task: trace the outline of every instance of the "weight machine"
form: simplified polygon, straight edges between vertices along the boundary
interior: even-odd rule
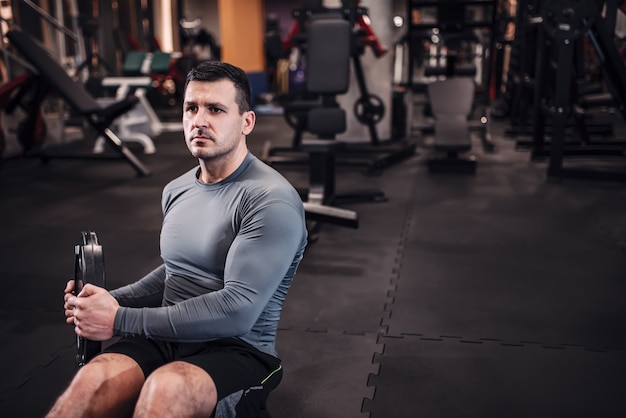
[[[587,37],[600,62],[601,75],[608,94],[597,99],[608,100],[626,122],[626,68],[615,43],[606,16],[602,16],[601,12],[606,3],[606,10],[616,12],[617,2],[574,0],[551,0],[542,2],[538,41],[536,82],[533,111],[533,157],[549,156],[549,163],[547,171],[548,179],[558,180],[567,177],[626,181],[626,172],[617,170],[563,167],[565,157],[612,157],[623,160],[626,153],[626,141],[603,142],[584,142],[577,144],[566,143],[566,130],[568,120],[575,110],[576,105],[572,91],[576,92],[576,77],[572,70],[575,66],[577,44],[583,37]],[[552,122],[551,140],[548,148],[545,139],[545,126],[548,115]]]
[[[409,90],[417,95],[424,94],[425,100],[421,103],[414,99],[414,105],[423,105],[423,115],[434,118],[434,122],[427,120],[413,124],[412,128],[424,134],[434,133],[433,154],[428,160],[428,169],[433,172],[450,172],[475,173],[476,162],[473,155],[467,155],[472,149],[471,132],[479,132],[483,148],[487,152],[495,152],[495,145],[492,141],[489,124],[489,109],[491,97],[493,51],[495,46],[496,0],[445,0],[441,1],[409,0],[407,4],[408,28],[405,40],[408,44],[408,74],[405,82]],[[416,78],[418,63],[421,76]],[[477,117],[471,117],[480,112]]]
[[[551,56],[548,51],[551,50],[553,42],[542,30],[541,1],[535,0],[518,3],[515,16],[516,36],[512,43],[510,64],[508,72],[506,90],[504,94],[501,108],[509,114],[501,113],[501,116],[508,116],[510,122],[504,134],[515,139],[515,147],[522,150],[531,149],[532,159],[541,159],[548,155],[548,144],[541,140],[533,140],[533,108],[538,56],[536,47],[540,45],[547,50],[543,57]],[[575,41],[573,69],[576,83],[572,83],[571,99],[575,108],[567,122],[566,131],[568,145],[590,143],[592,135],[607,137],[614,133],[613,124],[601,117],[603,112],[593,112],[595,110],[613,106],[610,94],[603,92],[603,86],[598,80],[598,64],[593,61],[586,44],[587,40],[583,37]],[[551,119],[546,118],[541,135],[552,132]],[[551,87],[555,83],[550,83],[547,87]]]
[[[336,95],[347,92],[349,76],[349,65],[348,54],[350,46],[350,30],[349,23],[339,17],[313,16],[309,29],[307,56],[310,62],[306,81],[308,90],[321,96],[321,100],[318,104],[310,106],[306,112],[306,119],[309,124],[308,129],[320,139],[303,141],[301,147],[309,156],[309,188],[305,191],[299,191],[303,198],[307,219],[315,222],[309,229],[312,240],[321,222],[325,222],[353,228],[358,228],[358,216],[356,212],[336,207],[338,196],[335,190],[335,154],[342,144],[334,139],[336,135],[345,131],[346,127],[345,111],[337,104]],[[334,48],[328,50],[325,46],[330,42],[334,42]]]
[[[359,90],[360,96],[353,105],[353,111],[357,121],[367,126],[370,139],[369,143],[344,144],[337,152],[337,164],[364,165],[371,171],[379,170],[415,154],[416,144],[403,138],[395,138],[388,140],[381,140],[378,135],[376,125],[381,122],[385,114],[385,106],[381,98],[369,92],[360,58],[368,46],[377,58],[387,54],[387,49],[381,44],[370,26],[367,8],[361,7],[358,0],[342,0],[342,6],[338,8],[325,8],[317,1],[308,1],[307,7],[293,11],[294,23],[287,37],[283,42],[283,49],[296,48],[305,56],[307,48],[307,33],[312,15],[335,15],[349,22],[351,28],[351,46],[348,52]],[[320,98],[318,94],[302,89],[283,98],[284,118],[294,131],[291,147],[274,147],[269,144],[265,147],[263,159],[270,164],[293,163],[305,163],[309,158],[295,155],[280,156],[281,153],[300,153],[302,149],[302,138],[305,132],[311,132],[307,128],[310,124],[307,119],[308,109],[319,104]],[[332,49],[332,41],[328,47]],[[362,156],[370,154],[370,158]]]
[[[14,27],[6,35],[11,44],[24,58],[32,69],[27,75],[33,80],[27,85],[28,91],[34,95],[34,100],[30,102],[33,109],[40,109],[43,100],[51,90],[56,91],[71,107],[75,111],[83,117],[89,125],[103,137],[117,154],[113,158],[126,160],[140,176],[148,176],[150,172],[129,149],[125,146],[121,140],[110,128],[113,121],[131,109],[138,101],[137,96],[129,96],[106,107],[101,107],[93,97],[85,90],[83,85],[71,78],[64,69],[48,52],[43,46],[27,33]],[[70,159],[111,159],[111,155],[77,154],[59,154],[47,152],[43,150],[34,149],[24,156],[35,157],[47,161],[53,158]],[[33,135],[34,126],[22,124],[23,132],[17,134],[26,138]]]

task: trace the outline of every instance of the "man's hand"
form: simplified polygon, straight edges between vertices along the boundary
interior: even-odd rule
[[[75,296],[71,293],[73,288],[73,281],[69,281],[66,287],[64,299],[65,301],[65,309],[66,323],[75,325],[75,333],[79,336],[94,341],[103,341],[113,337],[113,328],[115,316],[119,306],[116,300],[104,289],[90,284],[86,284],[80,293]]]
[[[64,292],[64,305],[66,320],[67,324],[74,324],[74,309],[68,309],[68,303],[69,298],[73,297],[74,285],[74,280],[69,280],[66,285]]]

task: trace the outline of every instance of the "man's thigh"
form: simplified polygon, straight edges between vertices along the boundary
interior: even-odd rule
[[[268,395],[278,384],[282,377],[282,369],[278,358],[261,352],[248,344],[237,339],[223,339],[201,348],[194,344],[181,346],[177,354],[177,360],[191,363],[205,370],[211,377],[215,383],[218,394],[217,416],[232,416],[245,417],[249,416],[256,417],[259,410],[264,409]]]
[[[122,338],[103,350],[101,354],[111,353],[118,354],[122,354],[132,359],[139,365],[143,372],[145,379],[156,369],[174,360],[175,345],[171,343],[152,340],[144,338]]]
[[[244,417],[257,415],[259,410],[264,409],[269,392],[277,387],[282,378],[281,362],[278,358],[264,353],[239,339],[229,338],[203,343],[174,343],[138,338],[122,338],[102,352],[123,354],[130,357],[138,363],[146,378],[156,369],[173,361],[183,361],[199,367],[208,373],[214,381],[218,393],[217,417],[224,413]]]

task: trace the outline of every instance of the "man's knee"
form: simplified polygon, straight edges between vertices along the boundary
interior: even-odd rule
[[[130,358],[124,355],[107,353],[97,356],[87,364],[79,369],[74,378],[72,384],[72,389],[80,388],[96,390],[100,391],[107,386],[111,385],[114,390],[121,383],[128,389],[134,387],[139,389],[143,383],[144,379],[142,370],[136,362]]]
[[[144,380],[143,373],[138,364],[128,357],[116,354],[104,354],[95,358],[79,370],[67,389],[56,402],[48,416],[52,417],[83,416],[123,416],[126,411],[131,412]]]
[[[194,365],[183,362],[172,362],[157,369],[147,378],[140,395],[138,402],[138,408],[151,409],[159,405],[161,410],[178,407],[184,405],[196,410],[207,411],[213,411],[217,402],[217,391],[211,377],[202,369]]]

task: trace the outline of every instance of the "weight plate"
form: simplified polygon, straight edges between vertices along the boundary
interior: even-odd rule
[[[381,98],[375,95],[361,96],[354,104],[354,113],[358,121],[364,124],[376,124],[381,121],[385,113],[385,109],[384,104]]]
[[[78,294],[87,283],[101,287],[105,287],[104,261],[102,247],[99,243],[96,233],[92,231],[83,231],[81,234],[81,244],[75,246],[75,270],[74,277],[75,283],[74,290],[74,294]],[[77,336],[76,341],[77,347],[76,362],[80,368],[101,351],[101,342],[88,340]]]

